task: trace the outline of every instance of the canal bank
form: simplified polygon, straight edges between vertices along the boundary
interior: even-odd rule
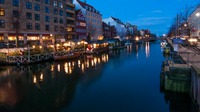
[[[189,80],[183,82],[186,83],[189,81],[191,83],[184,86],[185,87],[187,88],[187,92],[185,93],[189,93],[191,98],[192,98],[193,102],[195,105],[196,111],[200,111],[200,103],[199,90],[200,84],[197,82],[199,82],[200,70],[200,54],[199,50],[195,49],[195,47],[191,46],[183,46],[179,45],[178,48],[178,50],[176,53],[184,63],[184,64],[188,69],[189,67],[190,72],[190,76],[188,76]],[[174,48],[175,45],[173,44],[171,40],[167,39],[168,42],[170,47],[171,47],[171,50],[177,49],[177,48]],[[181,69],[181,67],[178,67],[178,69]],[[182,78],[177,79],[179,80]],[[181,66],[183,65],[182,63]],[[178,80],[173,80],[176,81]],[[186,71],[185,73],[187,73]]]

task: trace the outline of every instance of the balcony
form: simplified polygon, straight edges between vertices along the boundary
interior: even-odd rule
[[[67,9],[66,12],[69,13],[75,14],[75,10],[73,10]]]
[[[73,17],[66,17],[67,20],[70,20],[75,21],[75,18]]]

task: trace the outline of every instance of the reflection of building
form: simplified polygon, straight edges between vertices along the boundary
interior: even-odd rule
[[[21,44],[27,43],[27,41],[34,42],[35,44],[42,43],[51,43],[52,37],[60,38],[64,38],[65,32],[64,34],[65,26],[66,22],[65,17],[66,6],[64,1],[63,0],[59,0],[52,2],[49,1],[51,0],[40,1],[42,0],[36,0],[32,1],[28,0],[0,0],[0,6],[1,4],[0,11],[0,41],[8,42],[12,42],[15,43],[17,35],[19,36],[20,45]]]
[[[82,12],[81,10],[76,10],[76,27],[77,39],[86,39],[86,22],[85,17]]]
[[[80,1],[81,0],[74,0],[74,2],[76,10],[82,9],[81,10],[83,14],[84,16],[85,14],[86,21],[87,31],[87,35],[90,39],[88,40],[97,40],[101,35],[102,37],[102,16],[94,7],[90,5]]]
[[[75,7],[72,0],[66,0],[66,14],[67,28],[66,27],[67,33],[67,39],[75,39],[76,32],[75,27],[75,22],[76,24],[75,19]]]

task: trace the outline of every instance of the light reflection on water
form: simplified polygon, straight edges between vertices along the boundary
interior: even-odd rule
[[[146,109],[156,112],[160,111],[165,112],[169,112],[169,104],[165,103],[165,101],[173,103],[173,99],[168,98],[169,94],[158,92],[159,86],[159,78],[160,68],[163,58],[160,51],[160,46],[156,44],[144,43],[144,45],[138,44],[134,46],[129,46],[125,49],[121,50],[111,51],[107,53],[96,55],[88,55],[81,58],[70,61],[62,61],[45,63],[29,66],[24,66],[11,68],[7,68],[6,72],[1,72],[3,77],[0,80],[0,103],[2,104],[0,110],[8,111],[9,110],[20,112],[26,111],[30,112],[43,111],[54,111],[69,112],[73,111],[78,112],[84,112],[93,111],[97,112],[108,111],[116,111],[122,110],[142,112]],[[88,106],[88,108],[84,108],[84,106]],[[166,98],[163,97],[163,93],[166,97]]]

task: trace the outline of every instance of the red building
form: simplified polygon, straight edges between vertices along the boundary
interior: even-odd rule
[[[113,26],[108,25],[104,22],[102,22],[103,34],[104,38],[106,39],[113,38],[117,35],[116,30],[117,29]]]
[[[86,22],[85,17],[82,12],[81,10],[76,10],[76,18],[75,16],[76,20],[76,29],[77,39],[86,39],[86,30],[87,32],[86,27]]]

